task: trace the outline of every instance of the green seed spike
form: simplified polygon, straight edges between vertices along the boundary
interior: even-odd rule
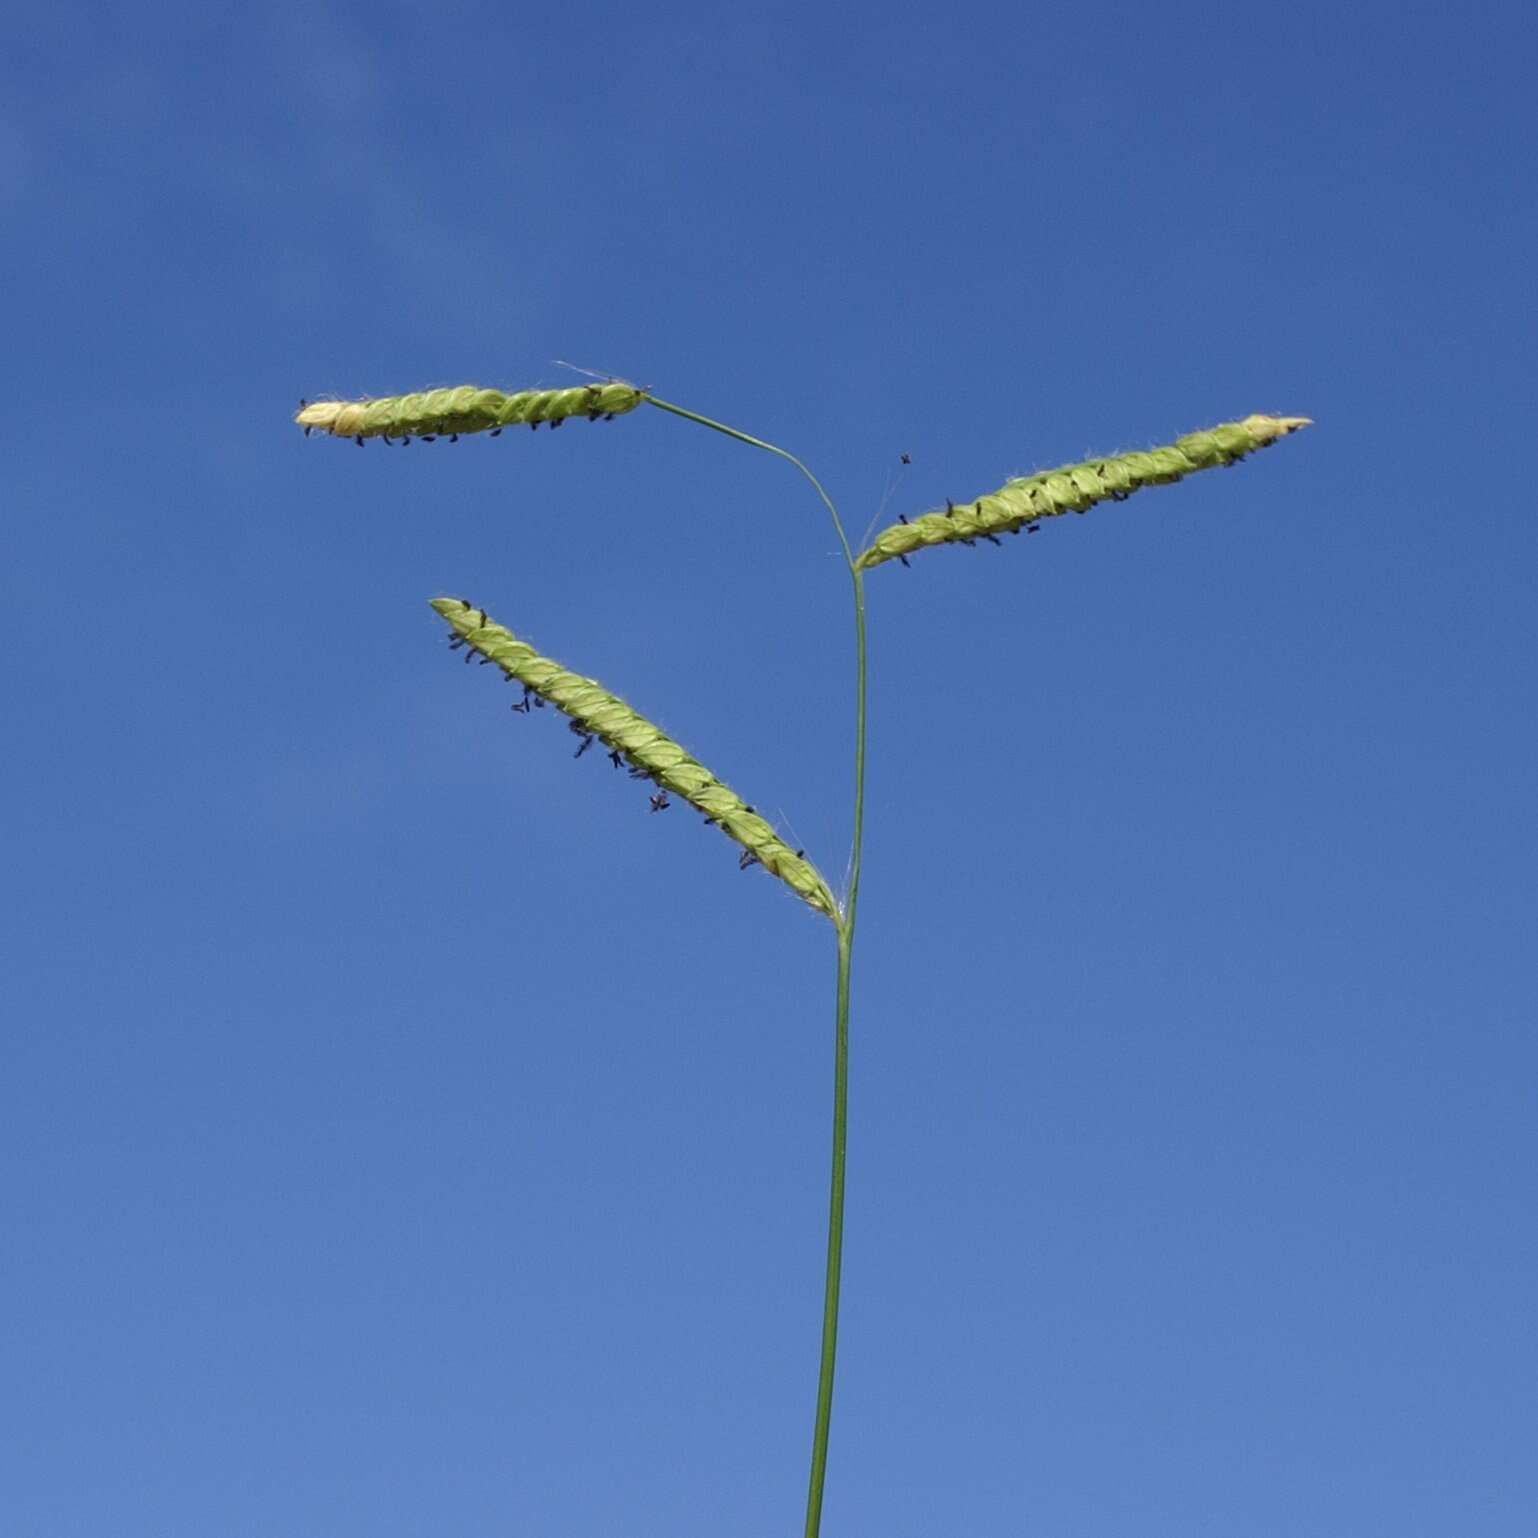
[[[554,426],[576,415],[596,420],[629,412],[643,402],[643,392],[626,383],[615,381],[562,389],[525,391],[512,394],[471,386],[440,389],[423,393],[347,402],[324,401],[305,404],[294,419],[308,433],[316,429],[341,438],[364,439],[372,437],[428,437],[496,430],[512,425],[549,423]]]
[[[1143,487],[1171,483],[1197,471],[1233,463],[1311,423],[1308,418],[1255,415],[1186,436],[1171,445],[1062,467],[1007,482],[1000,490],[970,503],[950,505],[945,513],[930,513],[881,531],[857,560],[858,567],[870,568],[929,546],[994,537],[1034,526],[1041,518],[1082,511],[1107,499],[1120,500]]]
[[[485,612],[456,598],[432,599],[432,606],[470,650],[501,668],[503,672],[566,714],[578,729],[602,741],[659,786],[689,802],[802,899],[837,923],[840,911],[830,889],[816,868],[781,840],[768,823],[660,729],[593,680],[568,671],[488,618]]]

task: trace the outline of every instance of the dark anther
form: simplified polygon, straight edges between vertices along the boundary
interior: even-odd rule
[[[503,430],[500,426],[491,430],[490,435],[492,438],[500,435]]]
[[[528,714],[531,709],[531,702],[534,696],[534,692],[531,686],[525,684],[523,695],[520,701],[514,703],[511,708],[515,712]]]
[[[547,701],[542,697],[535,695],[535,707],[541,709],[545,708]]]
[[[365,440],[362,434],[356,436],[355,442],[359,447],[364,446]]]
[[[412,440],[409,435],[403,435],[401,439],[400,446],[409,446]]]
[[[629,776],[634,779],[651,779],[653,776],[652,772],[641,765],[637,764],[632,766],[629,770]]]
[[[956,511],[955,504],[947,498],[946,517],[953,517]]]
[[[564,424],[565,417],[557,417],[551,421],[550,425],[553,430]]]
[[[671,804],[670,799],[666,790],[660,790],[649,798],[650,809],[654,813],[667,809]]]
[[[465,637],[456,634],[452,634],[448,642],[448,646],[451,651],[457,650],[466,644]]]
[[[904,465],[911,465],[912,462],[911,457],[908,453],[900,453],[900,462]]]
[[[535,420],[530,422],[531,431],[537,431],[539,423]]]
[[[797,858],[803,858],[805,853],[804,849],[798,849],[795,853]]]
[[[898,558],[903,566],[911,569],[910,563],[904,555],[899,554]]]
[[[457,432],[450,435],[449,440],[452,443],[457,443],[459,440],[459,436]]]
[[[586,413],[587,420],[590,422],[597,422],[603,414],[597,410],[591,410]]]
[[[623,766],[623,761],[621,753],[617,750],[611,750],[607,756],[614,768],[618,769]]]
[[[615,414],[611,412],[612,413],[607,413],[604,417],[604,421],[613,421]]]
[[[311,434],[312,428],[307,424],[303,429],[304,436],[308,438]]]
[[[307,407],[307,400],[301,397],[299,403],[301,411]]]
[[[899,521],[903,524],[907,524],[909,520],[907,518],[905,514],[899,514]]]
[[[382,443],[387,446],[393,446],[393,439],[387,434],[383,434],[381,438]]]
[[[760,862],[757,856],[753,851],[745,849],[739,860],[739,870],[745,870]]]
[[[996,545],[1000,545],[1002,542],[990,533],[984,532],[983,537]]]
[[[750,815],[756,815],[756,809],[751,806],[744,806],[744,812]]]
[[[1112,490],[1110,494],[1112,500],[1119,502],[1127,500],[1131,493],[1126,490]]]
[[[421,441],[427,443],[435,442],[435,438],[433,435],[423,433]]]
[[[1030,522],[1025,526],[1027,534],[1033,534],[1039,531],[1040,525],[1036,522]]]
[[[591,746],[594,739],[591,735],[584,734],[582,742],[574,754],[574,758],[580,758]]]

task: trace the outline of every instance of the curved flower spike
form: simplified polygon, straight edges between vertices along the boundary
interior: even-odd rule
[[[946,512],[930,513],[883,530],[857,560],[858,567],[870,568],[925,547],[954,542],[966,542],[1035,527],[1042,518],[1080,511],[1107,499],[1121,500],[1143,487],[1175,482],[1197,471],[1233,463],[1309,424],[1310,418],[1253,415],[1240,422],[1228,423],[1183,437],[1172,445],[1063,467],[1008,481],[999,491],[966,504],[950,504]]]
[[[692,804],[744,849],[743,866],[758,862],[811,906],[839,923],[839,908],[823,876],[800,853],[791,849],[767,822],[659,728],[593,680],[568,671],[461,599],[434,599],[431,606],[452,628],[461,643],[567,715],[580,735],[596,737],[632,766],[632,771]],[[666,799],[653,797],[654,810],[666,805]]]
[[[550,423],[553,427],[570,417],[584,416],[591,420],[605,419],[634,410],[644,399],[643,392],[620,381],[561,389],[524,391],[512,394],[468,385],[408,395],[347,402],[325,401],[303,404],[294,421],[309,434],[313,429],[360,441],[372,437],[430,437],[501,429],[509,425]]]

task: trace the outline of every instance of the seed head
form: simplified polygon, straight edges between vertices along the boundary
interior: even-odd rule
[[[438,598],[431,605],[468,649],[501,668],[505,674],[523,684],[527,693],[564,711],[578,735],[599,740],[638,777],[655,781],[660,793],[650,799],[654,810],[665,808],[669,792],[690,803],[807,903],[837,922],[839,908],[824,878],[808,861],[779,838],[772,826],[665,733],[595,681],[567,671],[498,624],[489,621],[483,611],[457,598]]]
[[[1025,527],[1033,532],[1039,519],[1084,510],[1104,500],[1121,500],[1145,486],[1172,483],[1200,470],[1231,464],[1311,423],[1309,418],[1253,415],[1244,420],[1193,433],[1166,447],[1084,462],[1009,481],[997,491],[968,504],[947,503],[947,509],[894,525],[878,534],[857,561],[860,567],[870,568],[930,546],[955,542],[967,543]]]
[[[505,426],[526,423],[535,429],[544,421],[555,427],[571,416],[608,419],[636,408],[644,398],[643,392],[630,385],[615,381],[565,389],[524,391],[512,394],[468,385],[402,396],[349,401],[322,401],[304,405],[294,419],[308,433],[315,429],[361,442],[370,437],[433,438],[490,430],[497,433]]]

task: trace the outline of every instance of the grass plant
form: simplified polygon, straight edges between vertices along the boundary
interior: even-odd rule
[[[1128,496],[1144,487],[1172,483],[1205,469],[1228,466],[1310,424],[1306,418],[1256,415],[1184,436],[1164,447],[1098,458],[1010,480],[993,493],[899,522],[881,531],[859,552],[852,546],[835,504],[812,472],[795,456],[773,444],[621,381],[612,380],[568,389],[506,393],[469,386],[357,401],[302,403],[296,424],[362,445],[373,437],[391,445],[548,422],[552,428],[573,417],[604,421],[645,404],[790,462],[805,477],[830,515],[849,570],[855,632],[854,780],[849,878],[841,901],[802,850],[792,850],[771,825],[664,732],[594,680],[566,670],[462,598],[436,598],[431,605],[450,628],[450,646],[524,686],[513,710],[549,705],[563,713],[580,741],[577,757],[601,741],[615,767],[656,785],[650,806],[663,811],[676,794],[740,846],[739,865],[759,864],[833,924],[837,946],[831,1167],[823,1316],[804,1538],[820,1538],[838,1338],[845,1202],[851,968],[860,885],[864,819],[868,658],[865,583],[871,569],[941,544],[1000,542],[998,535],[1035,531],[1043,520]]]

